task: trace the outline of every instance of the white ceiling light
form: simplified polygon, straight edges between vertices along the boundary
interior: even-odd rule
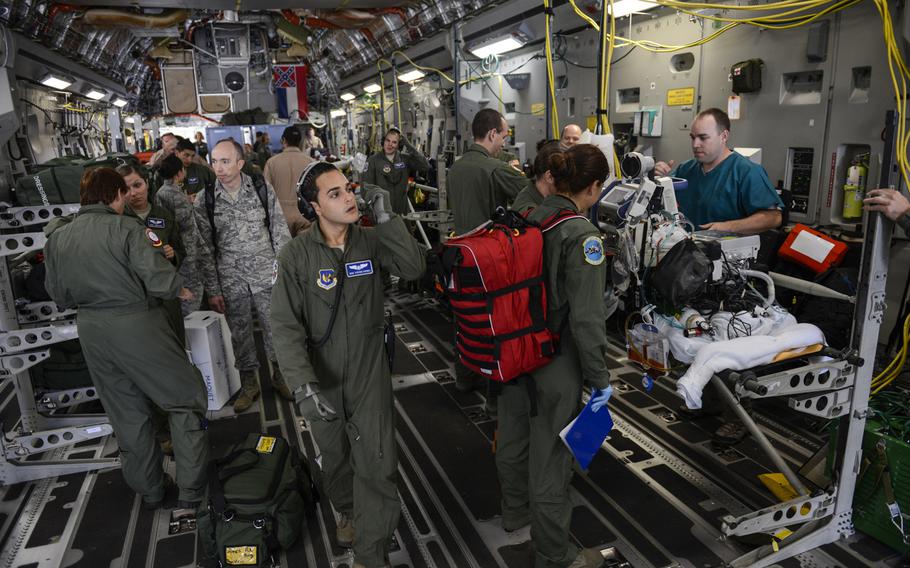
[[[341,100],[348,102],[353,100],[357,97],[356,96],[355,94],[348,92],[344,93],[340,95]]]
[[[375,83],[363,87],[363,89],[366,93],[371,94],[375,93],[381,90],[381,86]]]
[[[472,54],[482,59],[490,55],[497,55],[518,49],[522,47],[525,43],[514,37],[510,36],[486,45],[476,47],[470,50]]]
[[[125,107],[128,103],[128,101],[119,97],[117,97],[117,98],[113,100],[112,104],[116,106],[121,108]]]
[[[410,83],[424,77],[425,73],[417,69],[414,69],[405,73],[398,75],[398,79],[403,82]]]
[[[614,18],[621,18],[636,12],[642,12],[656,8],[660,5],[652,1],[638,0],[620,0],[613,3],[613,9],[615,13]]]
[[[62,75],[48,73],[39,81],[44,85],[54,89],[62,90],[73,84],[73,80]]]
[[[96,89],[91,89],[84,95],[88,98],[92,100],[99,100],[105,97],[106,95],[105,93]]]
[[[337,118],[342,117],[346,115],[346,112],[342,109],[334,109],[329,112],[331,113],[330,114],[331,118]]]

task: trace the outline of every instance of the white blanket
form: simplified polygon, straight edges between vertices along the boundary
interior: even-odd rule
[[[771,335],[743,337],[710,343],[699,349],[689,369],[677,383],[677,391],[690,409],[699,409],[702,405],[702,391],[715,373],[724,370],[743,370],[772,362],[775,356],[784,351],[804,348],[813,344],[824,343],[824,335],[816,325],[798,323],[774,330]]]

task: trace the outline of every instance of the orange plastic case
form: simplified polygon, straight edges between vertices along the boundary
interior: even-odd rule
[[[796,224],[783,244],[778,251],[779,256],[806,267],[817,273],[822,273],[837,265],[842,261],[847,250],[846,244],[801,224]]]

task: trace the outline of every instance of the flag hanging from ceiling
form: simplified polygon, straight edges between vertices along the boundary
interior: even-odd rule
[[[276,93],[279,118],[304,118],[308,112],[307,89],[307,79],[308,67],[304,65],[275,65],[273,69],[273,81]]]

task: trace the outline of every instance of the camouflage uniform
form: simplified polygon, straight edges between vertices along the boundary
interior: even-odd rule
[[[271,239],[268,231],[264,230],[265,212],[249,176],[242,174],[242,186],[234,202],[219,180],[214,191],[214,218],[216,229],[218,254],[217,259],[203,194],[194,202],[194,212],[200,238],[204,246],[199,259],[205,292],[211,297],[220,295],[224,297],[226,318],[231,331],[237,369],[241,371],[254,371],[259,367],[253,334],[253,310],[255,309],[262,329],[265,346],[270,361],[275,361],[270,324],[270,303],[272,286],[277,269],[277,253],[290,239],[288,228],[274,191],[269,186],[268,199]],[[249,394],[258,393],[258,384],[254,373],[247,373],[244,379],[243,391]]]
[[[202,246],[193,213],[193,207],[183,190],[171,181],[163,183],[155,197],[155,204],[160,207],[170,212],[177,223],[184,249],[184,257],[178,268],[178,273],[183,277],[185,286],[193,292],[195,298],[189,301],[181,300],[182,313],[186,316],[190,313],[199,309],[202,297],[203,288],[199,260],[200,250]]]

